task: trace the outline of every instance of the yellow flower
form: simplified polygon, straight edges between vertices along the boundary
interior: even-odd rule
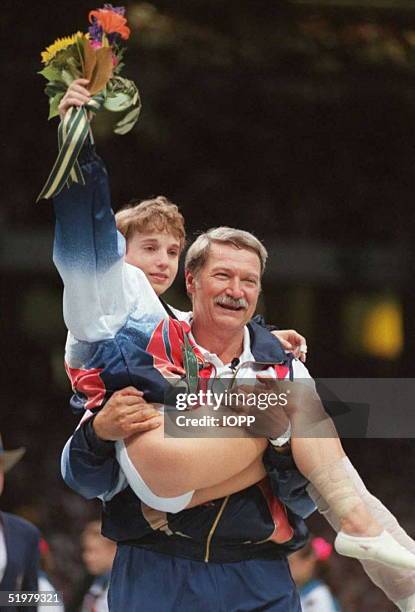
[[[41,54],[42,63],[47,64],[51,62],[59,52],[63,50],[76,43],[76,42],[88,37],[88,35],[79,31],[74,34],[70,36],[59,38],[52,44],[45,49]]]

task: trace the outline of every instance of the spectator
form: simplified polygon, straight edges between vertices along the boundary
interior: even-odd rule
[[[32,524],[18,516],[4,512],[0,512],[0,591],[38,591],[39,551],[39,545],[40,535],[38,529]],[[21,458],[25,454],[25,449],[21,448],[9,451],[4,450],[0,434],[0,496],[3,490],[4,482],[4,476]],[[17,606],[16,609],[26,612],[36,612],[36,606]],[[0,612],[10,612],[10,607],[0,607]]]
[[[289,561],[291,572],[299,590],[302,609],[305,612],[340,612],[340,608],[338,603],[334,598],[326,581],[329,560],[332,554],[333,548],[327,541],[320,537],[315,537],[310,540],[304,548],[295,552],[289,557]]]
[[[110,540],[101,535],[101,522],[97,520],[88,523],[85,528],[81,537],[82,553],[83,561],[88,572],[94,579],[82,602],[81,612],[108,612],[107,596],[111,571],[116,549],[116,544]]]

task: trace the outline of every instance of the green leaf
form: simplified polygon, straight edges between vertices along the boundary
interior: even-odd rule
[[[65,93],[67,88],[65,84],[61,82],[57,81],[51,81],[46,84],[45,88],[45,92],[46,94],[49,98],[53,98],[57,93]]]
[[[71,84],[74,79],[70,72],[64,69],[63,69],[61,73],[61,77],[62,81],[66,84],[67,88]]]
[[[114,74],[117,75],[119,75],[120,74],[122,70],[125,65],[125,63],[123,62],[119,62],[114,70]]]
[[[117,126],[121,127],[129,123],[134,120],[134,122],[137,121],[141,108],[137,107],[125,115],[117,124]]]
[[[117,48],[117,50],[115,54],[116,55],[117,63],[114,69],[114,74],[119,76],[125,64],[122,60],[125,53],[126,47],[121,47],[123,48]]]
[[[137,89],[136,90],[133,96],[132,101],[133,105],[136,105],[138,101],[140,107],[141,105],[141,103],[139,99],[139,93]]]
[[[121,135],[128,133],[134,126],[138,119],[140,113],[141,107],[137,107],[125,115],[125,117],[117,123],[114,129],[114,133]]]
[[[78,59],[73,57],[69,57],[66,64],[68,70],[74,79],[81,78],[82,76],[81,68],[80,63]]]
[[[37,73],[41,75],[49,81],[57,81],[61,80],[61,71],[55,67],[51,65],[48,65],[40,71]]]
[[[117,112],[124,111],[131,107],[134,103],[130,95],[126,93],[121,92],[114,94],[109,94],[106,99],[103,107],[112,112]]]
[[[64,94],[60,92],[55,95],[55,96],[50,98],[49,101],[49,112],[48,121],[59,114],[58,106]]]

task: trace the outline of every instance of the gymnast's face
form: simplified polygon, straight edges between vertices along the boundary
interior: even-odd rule
[[[145,274],[157,295],[162,295],[173,283],[177,274],[181,247],[179,239],[172,234],[167,232],[135,232],[127,241],[126,261],[130,264],[140,268]]]

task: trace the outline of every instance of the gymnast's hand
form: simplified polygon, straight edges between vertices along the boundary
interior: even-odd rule
[[[134,387],[130,386],[114,393],[94,419],[93,424],[94,431],[99,438],[103,440],[118,440],[127,438],[132,435],[154,429],[160,426],[161,422],[161,417],[160,413],[153,404],[147,403],[143,397],[143,393]]]
[[[86,87],[89,83],[89,80],[81,78],[73,81],[68,88],[59,105],[58,109],[61,121],[71,106],[78,107],[88,103],[91,99],[90,93]]]

